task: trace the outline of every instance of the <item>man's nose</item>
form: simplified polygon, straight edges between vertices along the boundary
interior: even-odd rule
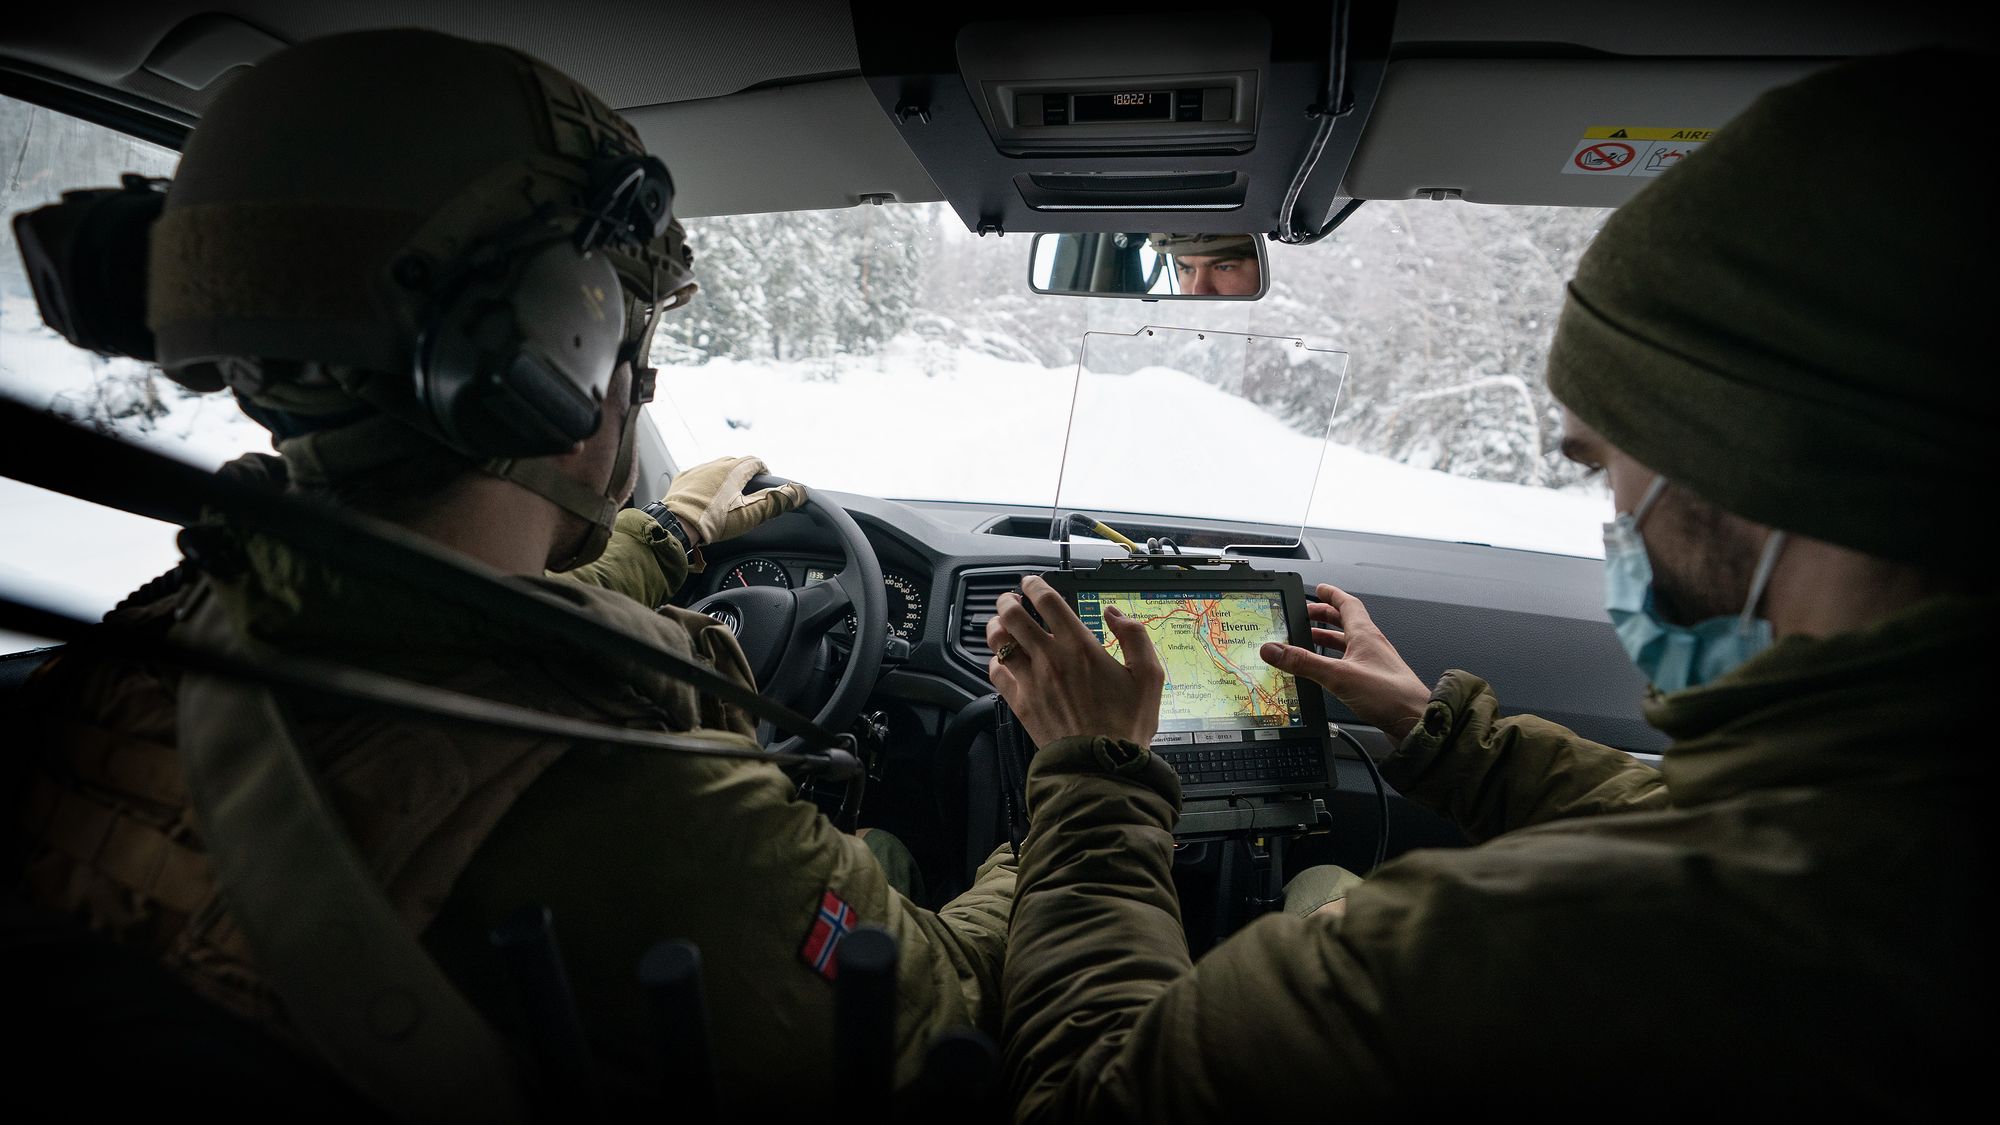
[[[1193,281],[1188,290],[1190,295],[1214,295],[1217,291],[1215,287],[1211,271],[1205,268],[1197,267]]]

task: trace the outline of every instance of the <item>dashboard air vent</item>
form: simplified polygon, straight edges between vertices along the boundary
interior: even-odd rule
[[[953,605],[954,623],[954,650],[971,662],[983,673],[992,654],[986,643],[985,632],[987,624],[996,611],[998,596],[1016,588],[1023,576],[1046,568],[985,568],[962,571],[958,577]]]

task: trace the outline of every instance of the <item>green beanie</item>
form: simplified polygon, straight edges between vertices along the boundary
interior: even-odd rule
[[[1947,565],[1972,515],[1989,511],[1985,456],[1997,436],[1995,326],[2000,317],[1995,207],[1961,185],[1980,183],[1977,129],[1995,57],[1925,51],[1848,62],[1769,93],[1611,217],[1578,266],[1556,331],[1547,374],[1552,394],[1614,446],[1709,501],[1747,519],[1901,562]]]

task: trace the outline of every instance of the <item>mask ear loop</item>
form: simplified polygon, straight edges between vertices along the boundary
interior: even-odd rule
[[[1787,538],[1786,532],[1773,530],[1768,535],[1755,570],[1746,603],[1738,621],[1738,631],[1748,632],[1752,629],[1756,610],[1761,600]]]
[[[1668,483],[1663,474],[1656,474],[1655,478],[1634,510],[1632,515],[1634,530],[1638,527],[1655,504]]]

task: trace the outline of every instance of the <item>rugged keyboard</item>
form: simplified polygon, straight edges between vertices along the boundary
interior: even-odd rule
[[[1321,750],[1309,745],[1272,744],[1222,747],[1157,750],[1178,773],[1184,786],[1201,786],[1234,784],[1255,786],[1298,785],[1322,786],[1328,778]]]

